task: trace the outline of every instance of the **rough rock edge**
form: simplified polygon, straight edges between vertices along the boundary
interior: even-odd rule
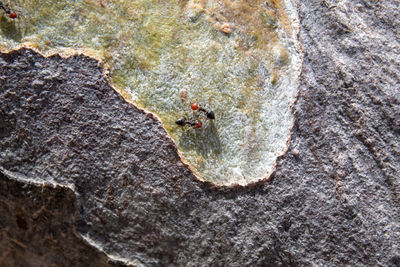
[[[132,261],[128,259],[113,255],[113,254],[106,253],[100,245],[96,243],[88,237],[84,236],[80,234],[76,231],[76,223],[78,220],[78,213],[76,208],[75,213],[71,214],[75,223],[72,229],[72,233],[85,245],[94,249],[100,254],[106,257],[108,263],[112,266],[129,266],[140,267],[145,266],[141,263]],[[44,189],[42,188],[56,189],[60,189],[71,192],[74,197],[74,206],[77,207],[77,193],[73,184],[63,185],[57,183],[45,182],[41,182],[19,174],[15,174],[7,170],[0,166],[0,179],[2,175],[3,176],[10,181],[19,182],[23,183],[25,185],[31,185],[37,188]]]
[[[123,265],[137,267],[145,267],[145,265],[139,262],[130,260],[129,259],[118,256],[112,254],[106,253],[102,247],[88,236],[79,235],[89,246],[91,246],[99,251],[109,258],[110,261],[113,262]]]

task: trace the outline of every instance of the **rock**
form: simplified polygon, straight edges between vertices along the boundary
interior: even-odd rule
[[[286,153],[294,120],[291,105],[296,99],[302,59],[302,52],[298,37],[299,24],[293,3],[270,2],[258,1],[251,4],[246,2],[206,1],[155,1],[150,5],[141,0],[107,5],[92,1],[55,2],[41,1],[24,5],[24,23],[13,23],[13,29],[1,23],[0,30],[19,33],[22,37],[16,38],[6,34],[0,34],[0,46],[10,51],[22,46],[34,47],[43,55],[58,53],[65,55],[73,55],[72,47],[101,60],[107,71],[109,80],[126,98],[135,102],[139,106],[154,113],[161,121],[164,128],[177,145],[181,158],[198,178],[221,186],[244,185],[266,179],[273,173],[278,157]],[[190,102],[196,102],[206,110],[213,110],[215,119],[211,122],[205,113],[190,110]],[[175,122],[184,117],[192,127],[177,126]],[[47,75],[44,80],[50,80],[59,75],[55,72]],[[179,92],[186,92],[186,98],[179,97]],[[9,8],[16,8],[21,4],[13,3]],[[43,81],[37,80],[32,85],[40,85]]]
[[[399,212],[400,173],[399,76],[400,70],[399,17],[395,4],[390,1],[349,1],[328,6],[316,1],[299,1],[300,37],[304,52],[303,70],[300,79],[300,93],[295,106],[295,121],[288,153],[280,158],[273,179],[246,187],[216,188],[210,183],[198,182],[180,160],[176,148],[157,119],[128,103],[111,88],[96,61],[84,56],[77,56],[66,59],[56,56],[46,58],[30,50],[23,49],[0,56],[0,198],[1,220],[0,265],[91,265],[105,266],[115,264],[155,266],[312,266],[397,266],[400,258],[400,219]]]
[[[24,177],[16,177],[3,169],[0,175],[0,212],[2,216],[0,223],[1,229],[0,249],[1,248],[0,266],[7,266],[125,266],[124,262],[115,259],[111,259],[84,240],[76,231],[77,209],[77,200],[73,190],[64,186],[57,186],[29,181]]]

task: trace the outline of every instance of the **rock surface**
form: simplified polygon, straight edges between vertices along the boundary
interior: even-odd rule
[[[175,0],[152,1],[146,0],[122,1],[118,0],[96,1],[79,0],[75,1],[57,1],[39,0],[33,1],[18,0],[10,2],[10,9],[21,9],[22,13],[30,15],[13,20],[0,15],[0,47],[11,51],[23,45],[29,45],[44,55],[58,53],[70,55],[76,50],[99,59],[107,69],[109,80],[127,99],[134,101],[135,105],[152,112],[159,118],[170,137],[174,140],[182,159],[199,179],[226,186],[253,183],[267,178],[272,174],[278,157],[286,152],[294,119],[291,107],[298,93],[298,79],[301,68],[302,51],[297,35],[299,27],[296,10],[291,0],[248,1],[192,0],[179,1]],[[213,110],[216,120],[208,120],[203,112],[193,111],[190,107],[191,102],[197,102],[202,108]],[[191,123],[202,123],[194,132],[187,124],[185,128],[175,124],[180,117]],[[180,92],[186,92],[186,98],[180,98]]]
[[[33,182],[28,182],[20,177],[13,177],[12,174],[4,175],[4,169],[0,175],[0,212],[2,216],[0,222],[1,229],[0,238],[0,246],[1,250],[0,259],[0,266],[111,266],[125,266],[121,261],[112,260],[84,241],[80,235],[76,233],[76,197],[71,189],[61,186],[51,186]]]
[[[0,56],[0,232],[0,266],[87,265],[105,266],[119,264],[157,266],[400,266],[400,95],[399,16],[394,1],[342,1],[333,5],[328,2],[306,0],[299,3],[300,37],[304,52],[303,70],[300,79],[300,93],[295,108],[295,123],[289,150],[279,161],[273,179],[244,188],[218,188],[197,181],[181,162],[174,144],[156,119],[128,103],[111,88],[96,61],[84,56],[77,56],[66,59],[56,56],[45,58],[35,52],[25,49]]]

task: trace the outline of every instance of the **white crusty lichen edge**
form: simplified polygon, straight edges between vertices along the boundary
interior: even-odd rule
[[[299,39],[300,25],[298,14],[298,8],[299,2],[296,0],[284,0],[282,7],[289,21],[290,27],[290,32],[284,32],[282,24],[278,35],[287,42],[291,62],[289,65],[289,72],[290,76],[289,80],[295,91],[292,97],[291,96],[289,107],[291,111],[291,122],[288,131],[287,139],[284,147],[281,151],[277,153],[274,163],[269,171],[261,177],[252,179],[245,182],[233,182],[229,184],[220,184],[202,180],[196,170],[193,171],[189,164],[184,159],[183,161],[200,181],[211,184],[216,188],[252,187],[265,182],[270,179],[272,175],[276,170],[278,160],[287,153],[290,145],[291,137],[295,121],[295,104],[297,100],[299,92],[299,83],[303,60],[303,50]]]
[[[289,148],[291,139],[292,131],[294,126],[295,120],[295,104],[297,100],[299,92],[299,84],[303,61],[303,49],[299,39],[300,27],[300,23],[298,15],[298,10],[299,0],[284,0],[282,8],[283,8],[288,18],[291,28],[291,32],[284,32],[281,26],[281,30],[279,33],[281,38],[285,36],[290,35],[286,38],[291,58],[291,62],[289,70],[290,76],[291,74],[290,80],[296,90],[296,91],[290,102],[290,106],[292,118],[291,125],[289,129],[288,139],[287,139],[285,148],[276,156],[275,162],[270,171],[263,177],[255,181],[251,181],[246,184],[232,184],[228,186],[251,186],[259,184],[264,182],[270,179],[272,175],[276,170],[278,159],[286,154]]]
[[[298,14],[299,6],[298,8],[299,2],[298,0],[284,0],[284,7],[285,11],[288,16],[293,31],[289,33],[291,35],[289,40],[290,48],[295,52],[290,54],[294,57],[291,58],[296,62],[290,65],[290,73],[292,74],[291,81],[295,84],[293,85],[296,89],[296,92],[294,96],[291,101],[290,106],[292,113],[292,121],[290,129],[290,133],[288,139],[286,143],[286,148],[277,158],[281,157],[286,154],[289,148],[291,139],[292,131],[295,121],[295,104],[298,98],[299,91],[300,77],[302,69],[303,59],[303,49],[299,39],[300,29],[300,23]],[[276,163],[275,162],[274,171],[276,167]]]

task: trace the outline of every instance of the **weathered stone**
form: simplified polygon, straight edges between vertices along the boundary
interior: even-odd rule
[[[119,261],[148,266],[366,266],[398,266],[400,261],[400,199],[400,120],[399,75],[400,71],[399,16],[394,1],[349,1],[336,4],[307,0],[299,2],[300,38],[304,52],[303,70],[300,79],[300,94],[295,107],[296,122],[292,134],[289,151],[280,159],[272,180],[246,187],[232,188],[218,188],[197,181],[180,161],[176,148],[157,120],[128,103],[109,86],[96,61],[84,56],[63,59],[56,56],[46,59],[28,49],[0,55],[0,154],[1,178],[0,196],[1,220],[0,264],[23,265],[77,264],[90,258],[90,264],[107,265],[104,254],[89,247],[86,242]],[[30,239],[38,230],[45,234]],[[42,206],[46,207],[43,213],[37,213]],[[41,248],[46,250],[45,256],[41,256]]]
[[[0,173],[0,238],[0,266],[108,266],[126,266],[125,262],[110,258],[89,244],[76,232],[77,204],[76,196],[70,188],[62,186],[55,186],[38,183],[20,176],[16,177],[3,169]]]
[[[145,0],[119,1],[56,1],[38,0],[34,2],[13,2],[9,8],[21,8],[28,16],[15,20],[4,17],[0,27],[0,45],[9,50],[29,44],[44,54],[54,53],[71,54],[71,47],[97,56],[107,68],[111,84],[137,105],[154,113],[161,121],[167,132],[175,142],[182,159],[199,179],[212,182],[219,185],[245,185],[269,178],[274,170],[278,157],[286,152],[294,117],[291,107],[296,98],[301,67],[302,50],[297,37],[299,24],[294,4],[290,0],[250,1],[245,0],[235,1],[200,0],[178,1],[174,0],[152,1]],[[213,111],[215,119],[210,121],[203,112],[192,111],[189,105],[194,101],[204,109]],[[193,127],[178,126],[175,122],[182,119]],[[179,92],[186,91],[186,100],[180,99]],[[6,32],[16,32],[22,37],[16,38]]]

